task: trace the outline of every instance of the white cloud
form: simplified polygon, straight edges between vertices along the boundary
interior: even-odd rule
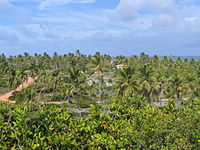
[[[114,24],[120,24],[123,28],[123,26],[133,30],[141,30],[145,31],[150,30],[154,30],[154,32],[163,32],[160,30],[165,29],[164,33],[165,32],[167,31],[174,32],[178,31],[181,32],[186,32],[186,29],[191,31],[194,27],[199,29],[198,24],[200,16],[200,10],[199,6],[195,5],[196,0],[184,0],[180,1],[174,0],[120,0],[120,2],[116,8],[115,9],[107,10],[106,13],[110,21]]]
[[[38,5],[39,10],[43,10],[48,8],[57,6],[64,5],[72,3],[93,3],[96,1],[94,0],[0,0],[0,7],[2,2],[2,4],[5,4],[6,3],[10,5],[13,2],[34,2],[39,3],[39,7]]]
[[[200,19],[197,17],[189,17],[184,19],[186,20],[184,21],[189,22],[194,22]]]
[[[0,30],[0,42],[13,43],[17,42],[18,40],[18,38],[15,33],[12,32],[12,33],[7,32],[3,30]]]
[[[8,3],[8,0],[0,0],[0,4],[3,4]]]
[[[42,10],[43,10],[50,7],[61,5],[72,3],[92,3],[96,1],[94,0],[43,0],[40,2],[39,9]]]
[[[145,52],[161,54],[165,51],[165,54],[175,53],[175,50],[179,50],[179,54],[182,54],[182,51],[187,50],[189,55],[191,50],[191,45],[198,47],[200,47],[200,7],[194,4],[196,0],[120,0],[119,4],[113,9],[97,9],[90,9],[91,7],[85,7],[88,11],[78,11],[75,9],[66,10],[66,7],[60,7],[58,6],[74,3],[91,3],[95,0],[10,0],[10,4],[12,4],[18,9],[26,6],[20,2],[32,2],[36,3],[32,7],[38,7],[42,10],[55,7],[57,9],[49,9],[49,11],[40,11],[36,10],[21,14],[15,13],[18,15],[10,17],[10,19],[17,20],[17,25],[13,24],[10,25],[11,29],[7,27],[0,29],[0,39],[1,45],[11,45],[3,43],[13,43],[18,40],[17,47],[28,49],[75,49],[91,49],[100,50],[104,49],[106,54],[108,53],[107,49],[112,49],[111,53],[117,49],[119,53],[126,54],[125,50],[132,49],[138,52],[149,50]],[[8,5],[8,0],[0,0],[0,6],[7,3]],[[192,53],[199,53],[199,49],[195,48]],[[15,5],[18,1],[20,5]],[[130,50],[129,54],[133,54]]]
[[[165,29],[171,27],[173,27],[177,25],[177,24],[176,20],[177,21],[174,16],[168,15],[158,15],[154,17],[153,16],[152,23],[152,28],[159,29]]]
[[[135,19],[141,14],[143,15],[151,13],[157,14],[162,13],[172,13],[174,12],[176,7],[175,2],[175,0],[137,0],[120,0],[120,2],[116,9],[112,10],[109,12],[111,16],[112,19],[126,21],[130,21]]]
[[[0,10],[3,9],[5,9],[9,7],[10,5],[9,0],[0,0]]]

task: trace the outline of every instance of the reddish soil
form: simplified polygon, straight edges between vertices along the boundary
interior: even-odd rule
[[[42,104],[67,104],[67,102],[39,102]]]
[[[10,101],[9,99],[12,95],[13,97],[13,92],[18,91],[23,91],[21,90],[33,84],[37,78],[38,77],[32,78],[34,77],[28,77],[26,81],[24,82],[18,87],[16,89],[9,92],[5,94],[0,95],[0,101],[5,101],[11,103],[16,103],[16,101]]]
[[[24,82],[18,87],[16,89],[9,92],[5,94],[0,94],[0,101],[3,101],[11,103],[16,103],[16,101],[12,101],[8,99],[12,96],[13,96],[13,92],[17,91],[21,91],[25,88],[33,84],[37,78],[38,77],[32,78],[34,77],[28,77],[26,81]],[[41,102],[41,104],[64,104],[67,102]]]

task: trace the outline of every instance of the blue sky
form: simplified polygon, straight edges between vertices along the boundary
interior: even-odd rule
[[[73,52],[78,49],[85,54],[94,54],[96,51],[114,56],[119,55],[123,55],[128,56],[138,54],[144,52],[150,55],[175,55],[182,56],[189,55],[191,56],[200,55],[200,0],[0,0],[0,53],[4,53],[7,55],[14,55],[26,52],[29,52],[30,54],[46,52],[50,54],[56,51],[61,54]]]

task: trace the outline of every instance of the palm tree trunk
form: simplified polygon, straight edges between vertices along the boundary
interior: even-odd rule
[[[161,98],[163,95],[163,89],[164,88],[160,87],[159,92],[158,100],[161,105]]]
[[[70,104],[72,103],[70,95],[68,95],[67,103]]]
[[[147,99],[147,104],[151,105],[151,100],[150,93],[147,91],[146,90],[144,94]]]

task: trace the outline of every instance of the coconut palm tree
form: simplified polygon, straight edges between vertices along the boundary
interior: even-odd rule
[[[155,80],[154,76],[153,72],[154,73],[152,66],[148,65],[142,65],[139,69],[139,82],[140,94],[142,94],[142,96],[146,97],[147,101],[147,102],[150,106],[152,102],[152,95],[155,89],[156,84],[156,80]]]
[[[135,93],[140,94],[138,87],[138,84],[136,79],[133,75],[137,72],[134,69],[129,66],[130,67],[125,68],[121,70],[120,69],[116,76],[117,79],[115,85],[114,83],[114,87],[117,91],[117,96],[119,97],[128,96],[128,97],[133,95]]]
[[[172,97],[176,100],[180,100],[180,95],[184,87],[182,86],[184,86],[182,77],[180,75],[176,74],[172,75],[169,81],[170,81],[171,87],[170,85],[171,93],[173,96]]]
[[[71,97],[72,99],[75,95],[79,95],[82,94],[85,85],[86,77],[81,73],[79,69],[77,69],[74,67],[73,67],[69,69],[68,70],[67,74],[62,76],[61,83],[60,91],[61,95],[65,96],[66,98],[67,96],[68,103],[72,103]]]
[[[105,68],[104,59],[105,58],[101,56],[100,53],[96,53],[92,58],[91,56],[90,63],[89,62],[88,66],[93,73],[97,73],[98,88],[99,90],[98,89],[98,94],[96,95],[99,95],[99,99],[101,102],[101,88],[102,90],[101,83],[103,77],[103,73]]]
[[[9,87],[14,89],[18,86],[19,80],[17,76],[17,74],[16,70],[14,66],[9,66],[9,67],[5,69],[5,73],[6,73],[5,79],[7,80],[7,83],[8,89]]]
[[[25,80],[26,81],[28,76],[27,71],[28,70],[24,67],[21,67],[18,71],[17,73],[17,77],[20,82],[23,88],[23,84]]]

